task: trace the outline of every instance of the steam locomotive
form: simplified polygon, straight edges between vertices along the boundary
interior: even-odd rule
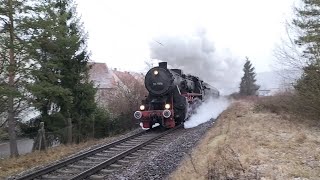
[[[172,128],[181,123],[190,115],[191,110],[200,104],[204,100],[210,96],[216,97],[219,96],[219,91],[215,88],[206,83],[195,76],[184,74],[181,69],[167,69],[167,62],[160,62],[158,67],[154,67],[149,70],[145,76],[145,87],[149,93],[145,100],[143,100],[139,110],[134,113],[134,117],[141,122],[143,128],[151,128],[156,123],[165,128]]]

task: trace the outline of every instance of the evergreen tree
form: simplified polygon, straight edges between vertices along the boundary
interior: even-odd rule
[[[61,103],[70,104],[72,103],[72,95],[70,90],[62,86],[61,82],[62,74],[61,74],[63,54],[62,55],[63,49],[59,38],[59,25],[57,22],[58,16],[56,13],[55,1],[38,0],[33,2],[33,6],[30,8],[34,16],[25,18],[27,28],[29,29],[28,35],[31,36],[30,41],[29,51],[37,68],[32,71],[34,82],[27,87],[34,96],[32,103],[41,113],[41,120],[45,122],[45,126],[48,131],[56,132],[68,126],[67,119],[61,112]],[[62,142],[66,139],[62,137],[65,131],[61,131],[59,135]]]
[[[320,56],[320,20],[319,22],[320,14],[320,1],[318,0],[302,0],[304,6],[296,9],[296,17],[293,21],[293,25],[295,25],[302,33],[295,41],[295,43],[301,46],[304,50],[304,57],[308,59],[309,60],[309,64],[313,64],[315,63],[319,64]]]
[[[88,82],[88,54],[86,51],[86,37],[79,19],[76,14],[75,6],[71,0],[62,0],[52,1],[40,0],[41,3],[37,4],[34,8],[38,15],[37,18],[33,17],[29,19],[29,26],[35,30],[32,32],[33,56],[37,60],[39,68],[33,72],[35,79],[35,83],[30,86],[30,89],[36,98],[34,102],[36,106],[41,112],[43,121],[44,119],[50,131],[55,131],[64,127],[68,127],[68,134],[67,141],[70,143],[73,136],[80,140],[88,136],[88,126],[90,126],[96,106],[94,99],[95,91],[92,83]],[[71,126],[75,130],[72,134],[71,130]]]
[[[320,70],[319,66],[317,64],[313,65],[310,65],[304,68],[304,72],[302,76],[297,82],[295,86],[295,88],[297,91],[299,99],[299,102],[302,103],[303,110],[310,116],[319,117],[320,115]]]
[[[71,60],[63,60],[63,68],[61,72],[63,76],[62,81],[62,86],[67,88],[71,90],[73,98],[73,102],[69,110],[73,122],[77,127],[75,133],[74,133],[77,137],[77,141],[80,141],[85,138],[89,136],[90,133],[88,131],[92,125],[93,114],[96,108],[96,105],[94,97],[96,92],[93,87],[93,83],[88,81],[89,77],[88,73],[89,69],[88,63],[89,59],[88,54],[86,50],[86,36],[83,31],[83,26],[80,21],[76,14],[76,8],[73,4],[71,0],[64,1],[60,1],[59,5],[61,10],[60,14],[63,16],[66,16],[66,21],[62,20],[60,24],[64,23],[64,26],[67,27],[66,37],[69,42],[67,42],[66,47],[70,46],[66,54]]]
[[[246,96],[255,95],[257,94],[257,90],[261,87],[255,84],[256,80],[255,77],[256,75],[254,71],[255,68],[251,66],[253,65],[251,63],[248,58],[249,57],[246,57],[246,61],[244,65],[243,72],[244,70],[244,75],[241,79],[240,88],[240,95]]]
[[[2,112],[7,118],[10,143],[10,152],[11,156],[18,156],[18,152],[16,140],[16,133],[15,131],[17,118],[19,118],[21,112],[28,107],[28,103],[29,94],[25,87],[30,80],[30,71],[32,67],[29,56],[26,49],[29,36],[25,36],[26,29],[24,27],[24,22],[23,20],[27,13],[26,4],[29,2],[22,0],[0,0],[0,81],[0,101]]]
[[[297,82],[295,86],[298,95],[304,111],[317,117],[319,117],[320,113],[320,49],[320,10],[320,0],[302,0],[303,6],[296,9],[296,17],[293,21],[293,25],[294,25],[302,32],[299,37],[294,42],[299,45],[304,50],[302,58],[306,59],[307,63],[306,67],[304,67],[302,76]]]

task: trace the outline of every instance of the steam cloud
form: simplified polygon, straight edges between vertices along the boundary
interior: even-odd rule
[[[224,94],[233,92],[237,90],[239,81],[240,79],[241,65],[239,61],[232,57],[231,52],[226,52],[218,53],[215,48],[213,42],[208,39],[205,30],[201,29],[196,32],[196,33],[188,35],[167,36],[160,36],[155,38],[156,42],[150,42],[151,58],[163,61],[167,61],[171,67],[183,69],[184,73],[195,75],[217,88]]]
[[[225,110],[230,104],[230,102],[225,98],[221,97],[216,99],[211,98],[202,103],[196,110],[196,113],[191,116],[184,124],[184,127],[187,128],[191,128],[208,121],[213,118],[217,118],[219,114]]]

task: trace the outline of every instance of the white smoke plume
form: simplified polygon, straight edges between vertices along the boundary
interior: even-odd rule
[[[223,97],[219,97],[221,98],[210,98],[208,99],[204,102],[196,109],[196,113],[191,116],[184,124],[184,127],[187,128],[192,128],[198,126],[198,125],[206,122],[213,118],[214,119],[218,117],[225,109],[227,109],[230,104],[229,100]]]
[[[151,58],[156,60],[167,61],[169,66],[182,69],[187,74],[196,75],[206,82],[219,89],[224,94],[236,91],[240,80],[242,67],[239,61],[232,57],[231,53],[226,51],[218,53],[214,46],[214,44],[207,36],[205,30],[201,29],[194,33],[195,34],[170,36],[168,35],[156,37],[154,41],[150,43],[151,54]]]

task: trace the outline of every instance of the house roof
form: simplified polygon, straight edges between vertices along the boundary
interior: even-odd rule
[[[114,71],[114,74],[123,82],[131,81],[135,79],[129,72],[126,72]]]
[[[94,83],[95,88],[103,89],[107,89],[116,88],[120,83],[120,85],[124,85],[124,83],[133,82],[133,83],[138,81],[139,83],[143,83],[144,81],[144,75],[140,74],[141,73],[129,72],[125,72],[117,71],[115,68],[114,70],[108,69],[108,66],[104,63],[100,63],[92,62],[88,65],[92,67],[89,71],[89,80],[93,81]]]
[[[132,72],[128,72],[114,71],[114,72],[119,78],[122,82],[134,81],[134,82],[138,81],[139,83],[143,83],[144,81],[144,75],[143,75],[139,73]]]
[[[108,69],[107,65],[104,63],[97,63],[93,62],[88,64],[92,67],[91,68],[89,71],[89,80],[93,81],[94,83],[95,88],[115,88],[116,84],[116,82],[112,74]]]

